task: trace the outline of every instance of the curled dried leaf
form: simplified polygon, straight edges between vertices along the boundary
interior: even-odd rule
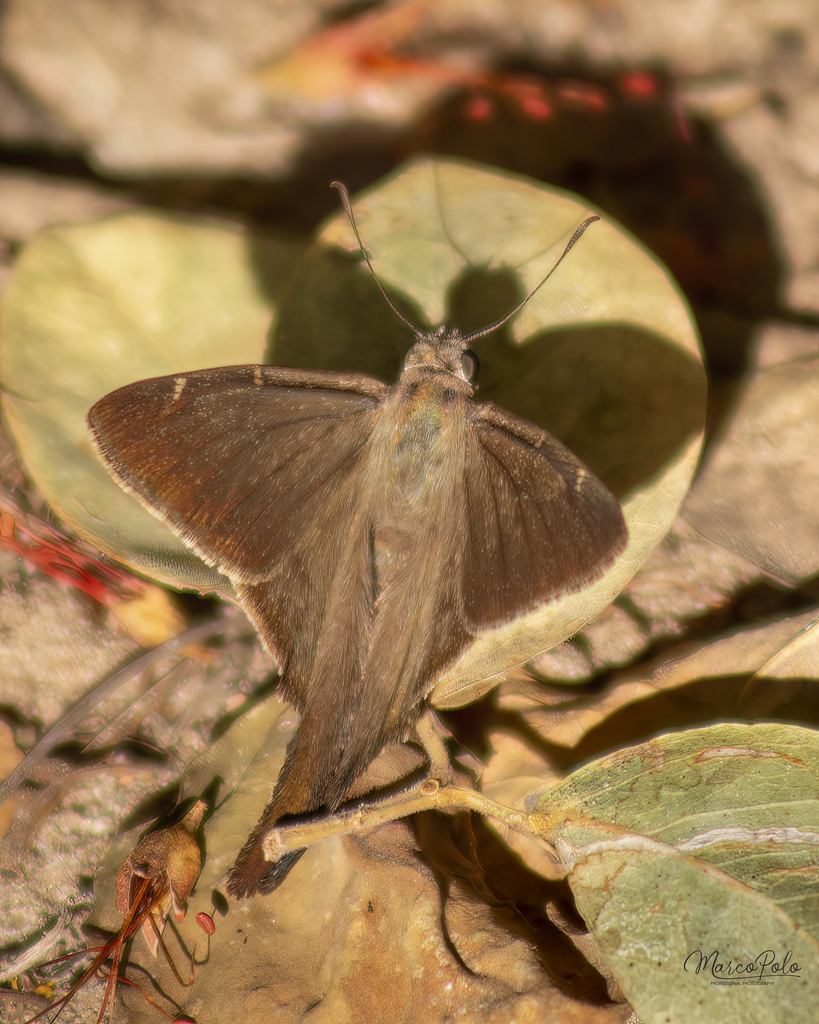
[[[125,916],[132,907],[138,880],[143,879],[149,882],[150,901],[156,905],[143,924],[143,933],[152,955],[156,956],[162,926],[170,908],[180,922],[184,917],[187,901],[201,869],[201,854],[195,835],[202,822],[206,808],[204,801],[198,801],[176,826],[151,832],[144,836],[120,866],[115,883],[115,901],[117,909]]]
[[[152,957],[161,947],[171,973],[182,987],[191,986],[194,977],[195,951],[190,954],[190,978],[183,980],[162,938],[162,928],[171,906],[178,920],[183,920],[186,903],[200,871],[201,856],[195,836],[204,818],[206,806],[200,799],[177,825],[150,833],[143,837],[121,865],[116,877],[115,902],[117,909],[123,916],[123,921],[115,936],[104,945],[81,950],[50,962],[55,963],[78,956],[95,954],[90,965],[65,994],[26,1022],[31,1024],[54,1011],[60,1012],[92,977],[102,972],[110,960],[105,991],[96,1024],[101,1024],[107,1013],[111,1019],[119,980],[136,987],[151,1006],[168,1016],[151,995],[138,985],[120,977],[119,971],[126,945],[141,927]],[[215,930],[211,919],[211,928],[201,925],[209,938]]]

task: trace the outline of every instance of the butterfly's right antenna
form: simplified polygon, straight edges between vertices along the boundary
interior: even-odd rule
[[[388,305],[398,317],[402,321],[417,335],[418,330],[396,307],[390,299],[380,281],[372,264],[370,254],[361,240],[347,190],[344,184],[338,181],[333,181],[330,185],[339,192],[344,208],[360,249],[361,253],[383,296]]]
[[[504,324],[518,313],[534,296],[552,275],[585,231],[590,224],[601,219],[598,215],[592,215],[584,220],[576,229],[567,244],[563,252],[551,269],[535,288],[513,309],[501,318],[488,326],[467,336],[464,340],[470,342],[492,332]]]

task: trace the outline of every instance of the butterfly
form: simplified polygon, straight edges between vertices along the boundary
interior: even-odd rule
[[[227,889],[237,898],[270,891],[283,880],[301,850],[272,863],[264,859],[263,839],[281,817],[337,807],[385,744],[409,739],[436,680],[479,635],[599,578],[626,544],[627,531],[617,499],[565,446],[539,427],[491,403],[476,401],[469,344],[513,315],[468,337],[447,328],[416,334],[397,383],[389,384],[363,374],[249,365],[196,370],[132,383],[100,399],[88,415],[98,452],[116,480],[170,526],[197,555],[231,580],[236,596],[281,669],[280,691],[297,709],[301,717],[266,809],[238,856]],[[591,218],[576,231],[563,256],[584,230]],[[345,191],[342,196],[358,237]]]

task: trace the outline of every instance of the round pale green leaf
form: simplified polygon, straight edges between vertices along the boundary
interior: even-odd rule
[[[696,331],[686,305],[665,269],[621,228],[604,217],[589,227],[545,284],[507,325],[474,343],[480,362],[478,399],[485,397],[550,430],[597,473],[622,501],[630,533],[630,545],[600,581],[580,593],[571,594],[482,635],[438,681],[432,700],[442,708],[470,702],[497,682],[497,675],[572,635],[624,587],[670,527],[690,483],[700,450],[705,404],[705,381]],[[466,332],[480,330],[513,310],[551,271],[577,226],[594,211],[575,196],[518,177],[455,162],[426,160],[410,166],[353,203],[362,239],[371,252],[379,278],[396,305],[415,326],[425,330],[445,323]],[[387,306],[361,260],[352,231],[342,215],[328,224],[295,275],[281,310],[273,354],[277,363],[365,371],[386,380],[396,379],[413,334]]]
[[[93,451],[85,418],[91,405],[109,391],[141,378],[229,363],[264,361],[270,320],[283,282],[302,249],[292,243],[257,239],[233,227],[144,214],[124,214],[86,225],[60,226],[46,230],[24,250],[7,287],[2,310],[0,357],[4,415],[30,475],[46,499],[77,531],[108,553],[147,575],[173,585],[229,591],[229,583],[201,561],[162,523],[113,481]]]

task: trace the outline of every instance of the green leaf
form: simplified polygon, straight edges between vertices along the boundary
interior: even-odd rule
[[[813,1020],[819,986],[819,733],[793,725],[715,725],[666,735],[598,759],[577,770],[562,783],[528,801],[535,811],[544,815],[541,833],[558,850],[579,910],[600,945],[609,966],[642,1021],[719,1022],[765,1019]],[[742,984],[760,976],[761,959],[787,962],[800,968],[767,977],[769,984]],[[713,958],[697,973],[690,966],[700,960],[697,950]],[[743,965],[744,973],[712,968],[713,963]]]
[[[746,1024],[751,1021],[786,1021],[790,1024],[813,1024],[819,999],[819,943],[771,901],[700,860],[673,852],[632,849],[593,852],[573,871],[569,879],[578,909],[596,938],[604,958],[642,1024]]]

